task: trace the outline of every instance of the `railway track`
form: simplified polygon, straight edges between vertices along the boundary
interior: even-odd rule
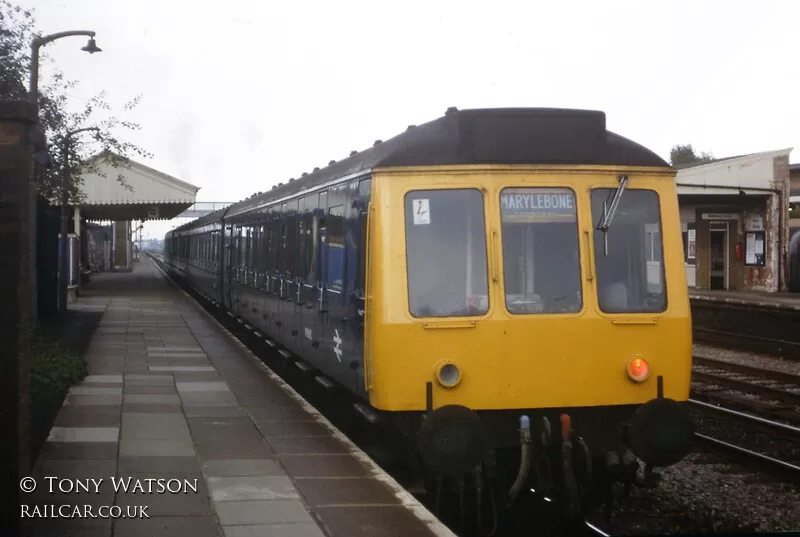
[[[695,440],[710,450],[738,460],[750,466],[755,466],[783,480],[790,481],[800,484],[800,428],[697,400],[689,399],[690,408],[703,415],[714,415],[727,420],[724,429],[725,435],[702,432],[696,432]],[[735,444],[733,438],[739,439]],[[753,430],[760,431],[754,434]]]
[[[800,424],[800,376],[746,365],[733,363],[701,357],[693,357],[692,392],[695,397],[706,401],[719,403],[767,417],[793,424]]]
[[[693,360],[692,391],[695,398],[689,400],[691,407],[701,415],[712,415],[723,420],[726,425],[711,433],[700,432],[696,433],[696,440],[706,448],[760,468],[781,478],[800,483],[800,426],[800,415],[797,410],[800,405],[800,376],[757,367],[694,356]]]

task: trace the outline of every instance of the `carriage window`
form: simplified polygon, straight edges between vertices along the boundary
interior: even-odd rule
[[[342,205],[329,208],[329,217],[327,225],[328,266],[326,287],[331,290],[339,292],[343,291],[344,282],[345,256],[345,236],[344,209]]]
[[[409,305],[410,313],[416,317],[442,317],[484,315],[489,309],[487,266],[487,253],[483,194],[477,189],[410,191],[405,198],[405,220]]]
[[[510,314],[540,314],[573,313],[580,311],[582,304],[580,262],[575,192],[567,188],[506,188],[501,191],[502,251],[506,307]]]
[[[608,313],[649,313],[664,312],[667,304],[665,285],[659,198],[655,191],[647,190],[626,189],[622,194],[610,227],[605,233],[594,229],[594,248],[599,306],[602,311]],[[613,197],[615,189],[595,189],[591,195],[592,213],[595,226],[602,220],[604,209]]]
[[[268,269],[275,272],[278,271],[279,253],[278,228],[279,224],[277,220],[273,218],[268,225],[269,262]]]

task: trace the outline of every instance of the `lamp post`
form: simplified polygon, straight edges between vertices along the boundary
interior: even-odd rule
[[[141,261],[142,249],[142,239],[143,221],[139,221],[141,222],[137,228],[138,235],[137,239],[138,245],[137,255],[136,256],[137,260]]]
[[[60,231],[61,239],[61,245],[59,261],[60,265],[58,275],[59,292],[58,299],[59,311],[66,311],[68,284],[68,246],[69,212],[68,214],[70,177],[69,166],[69,146],[70,138],[77,134],[90,131],[99,132],[98,127],[87,127],[68,131],[64,137],[62,147],[62,167],[61,206],[61,227]]]
[[[35,38],[31,44],[31,61],[30,76],[29,97],[36,107],[38,112],[38,78],[39,54],[41,47],[56,40],[63,38],[77,36],[89,36],[88,44],[80,49],[91,54],[103,51],[96,46],[94,36],[97,34],[93,31],[76,30],[74,31],[66,31]]]
[[[80,30],[75,30],[54,33],[44,36],[34,38],[31,44],[31,52],[30,77],[28,98],[33,105],[37,123],[38,123],[38,110],[39,54],[42,47],[59,39],[76,36],[88,36],[89,40],[85,46],[80,49],[91,54],[102,51],[96,45],[94,37],[96,33],[92,31]],[[37,219],[38,209],[36,189],[32,187],[29,201],[29,209],[30,213],[29,226],[29,285],[31,302],[30,307],[31,318],[34,322],[38,319],[37,278]],[[37,175],[36,163],[32,162],[30,172],[31,179],[35,179]],[[62,208],[62,220],[63,212],[67,209]]]

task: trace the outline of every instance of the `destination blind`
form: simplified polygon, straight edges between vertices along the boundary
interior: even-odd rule
[[[514,188],[501,191],[501,214],[503,222],[576,222],[576,201],[574,192],[565,188],[552,189],[534,188]]]

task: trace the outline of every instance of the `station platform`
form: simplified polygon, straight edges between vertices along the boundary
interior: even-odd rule
[[[68,394],[32,473],[37,488],[24,499],[30,513],[48,514],[47,506],[55,506],[57,517],[24,518],[34,536],[131,537],[322,537],[455,537],[446,527],[182,291],[172,284],[151,259],[136,264],[132,273],[96,274],[73,307],[104,311],[86,356],[91,374]],[[74,516],[76,505],[83,516]]]
[[[690,289],[689,294],[691,300],[707,302],[715,302],[748,306],[794,310],[800,310],[800,293],[773,293],[753,291],[738,291],[716,290]]]

